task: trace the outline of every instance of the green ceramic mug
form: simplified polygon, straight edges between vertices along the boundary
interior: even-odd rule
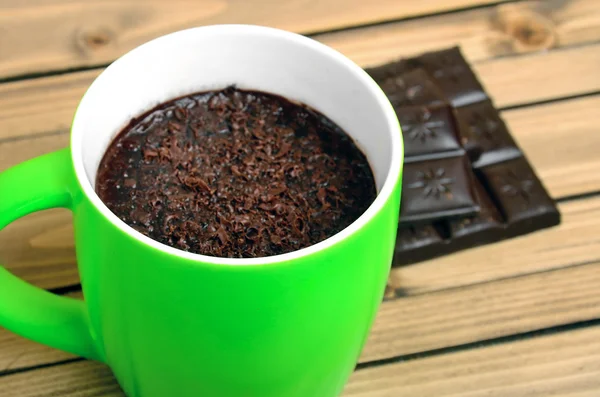
[[[85,301],[58,296],[29,285],[0,267],[0,325],[35,341],[108,364],[129,397],[333,397],[340,394],[357,361],[382,298],[393,253],[399,209],[403,155],[401,131],[392,106],[374,81],[359,67],[334,50],[308,38],[275,29],[242,25],[221,25],[185,30],[158,38],[131,51],[108,67],[93,83],[78,106],[73,122],[70,148],[28,161],[0,174],[0,228],[29,213],[59,206],[73,211],[77,258]],[[264,258],[228,259],[187,253],[151,240],[123,223],[101,201],[93,189],[97,167],[111,139],[133,117],[167,99],[197,91],[221,88],[234,82],[238,87],[262,90],[307,103],[330,117],[350,134],[369,159],[376,180],[378,196],[365,213],[345,230],[322,242],[296,252]]]

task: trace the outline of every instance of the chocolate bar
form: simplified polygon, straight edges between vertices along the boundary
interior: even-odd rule
[[[390,98],[402,128],[405,147],[405,161],[402,204],[393,265],[400,266],[434,258],[439,256],[525,234],[560,224],[560,214],[554,201],[547,192],[480,83],[457,47],[400,60],[367,70]]]

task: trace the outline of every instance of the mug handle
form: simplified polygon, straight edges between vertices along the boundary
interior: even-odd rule
[[[86,306],[83,301],[56,295],[27,283],[15,276],[0,265],[0,325],[22,336],[37,342],[87,358],[102,361],[97,344],[92,335]],[[72,210],[74,194],[79,190],[75,181],[69,149],[64,149],[29,160],[0,173],[0,230],[17,219],[33,212],[53,208],[66,208]]]

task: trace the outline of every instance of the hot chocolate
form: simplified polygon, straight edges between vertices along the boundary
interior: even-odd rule
[[[112,142],[101,161],[96,182],[96,190],[103,202],[121,219],[133,228],[157,241],[186,251],[220,257],[261,257],[291,252],[317,243],[339,232],[357,219],[376,198],[374,178],[367,159],[344,131],[325,116],[308,107],[275,95],[230,87],[223,90],[199,93],[164,103],[132,121]]]

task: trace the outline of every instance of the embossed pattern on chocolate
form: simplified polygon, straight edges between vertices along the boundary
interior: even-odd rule
[[[359,217],[375,199],[376,193],[374,178],[366,158],[355,145],[349,136],[330,120],[314,110],[271,94],[239,90],[231,87],[221,91],[194,94],[161,105],[133,121],[115,139],[108,149],[100,165],[96,185],[99,196],[118,217],[138,231],[162,243],[187,251],[221,257],[262,257],[294,251],[319,242],[339,232]]]
[[[405,147],[405,156],[413,159],[419,156],[425,156],[429,158],[432,154],[449,152],[450,151],[461,151],[462,147],[457,137],[455,123],[451,108],[446,105],[440,105],[436,106],[412,106],[399,108],[396,112],[403,131]]]
[[[555,204],[535,175],[533,170],[524,157],[488,166],[481,170],[491,192],[508,224],[509,232],[512,235],[525,234],[543,225],[549,226],[559,222],[559,215],[556,210]]]
[[[445,98],[443,93],[433,82],[425,71],[421,69],[415,69],[403,73],[397,76],[390,77],[382,81],[381,87],[388,97],[395,109],[405,106],[418,105],[428,105],[441,104],[445,102]]]
[[[403,178],[403,201],[400,214],[401,223],[410,223],[418,221],[433,220],[446,217],[454,217],[476,213],[479,209],[475,200],[468,161],[464,155],[460,154],[459,156],[405,164]]]

